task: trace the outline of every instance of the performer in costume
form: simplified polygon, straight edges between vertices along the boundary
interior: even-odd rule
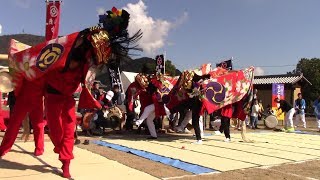
[[[85,77],[84,74],[84,67],[86,62],[85,55],[86,51],[81,49],[76,49],[72,55],[70,59],[71,59],[64,69],[58,69],[51,72],[47,75],[48,85],[46,92],[46,116],[48,120],[48,124],[50,131],[50,137],[54,145],[54,152],[59,154],[59,159],[62,163],[63,177],[67,178],[71,177],[69,170],[70,160],[74,158],[72,153],[73,149],[74,141],[74,131],[76,123],[75,105],[75,101],[72,95],[75,92],[79,85]],[[81,56],[78,57],[74,56],[77,54]]]
[[[53,70],[47,74],[47,78],[48,86],[46,92],[46,106],[48,123],[50,131],[50,137],[55,147],[53,151],[59,154],[59,159],[62,163],[63,177],[70,178],[71,176],[69,169],[71,159],[73,159],[74,132],[76,119],[75,114],[75,102],[72,95],[76,90],[81,82],[83,83],[89,68],[90,67],[108,63],[112,52],[116,56],[126,55],[129,49],[137,49],[134,47],[129,47],[129,44],[136,41],[142,37],[140,31],[136,33],[133,37],[129,38],[127,30],[129,15],[125,10],[118,10],[114,7],[112,11],[108,11],[108,15],[100,19],[103,24],[103,28],[99,27],[90,28],[80,32],[77,39],[64,67]],[[80,94],[79,107],[81,102],[81,96]]]
[[[135,46],[129,46],[133,43],[135,43],[143,36],[140,30],[130,38],[127,30],[129,19],[129,14],[124,10],[119,10],[113,7],[111,11],[107,11],[107,14],[100,16],[100,21],[101,25],[86,29],[78,33],[78,32],[51,41],[45,42],[20,52],[14,54],[13,62],[11,68],[18,71],[13,72],[13,79],[15,91],[22,93],[25,84],[21,83],[24,78],[35,81],[42,77],[45,77],[48,85],[46,88],[46,109],[48,124],[50,131],[50,137],[55,145],[54,152],[59,153],[59,157],[62,162],[63,177],[67,178],[71,177],[69,170],[70,161],[73,157],[72,151],[74,138],[73,134],[75,125],[75,103],[72,97],[73,92],[77,89],[80,82],[85,83],[84,79],[88,70],[92,66],[97,67],[100,65],[107,64],[111,59],[111,55],[115,60],[119,56],[127,56],[130,49],[141,50]],[[94,99],[88,90],[83,88],[80,97],[79,103],[79,108],[88,108],[97,107],[98,103]],[[81,97],[85,97],[89,98],[86,105],[80,106],[81,102],[84,102]],[[26,56],[30,56],[30,62],[25,62]]]
[[[169,101],[166,105],[172,113],[178,112],[182,109],[192,109],[192,116],[193,126],[195,126],[195,130],[197,141],[194,143],[201,144],[201,132],[198,124],[201,122],[201,116],[206,110],[209,114],[226,106],[233,104],[237,107],[234,117],[243,121],[248,113],[248,105],[252,98],[253,67],[237,71],[230,71],[220,68],[211,69],[211,64],[204,64],[198,69],[191,71],[184,71],[181,75],[176,85],[169,93]],[[231,118],[232,114],[231,110],[231,115],[227,113],[223,115],[228,118]],[[244,139],[247,143],[248,141],[242,133]],[[199,111],[198,107],[202,108]]]
[[[170,100],[166,105],[170,110],[171,113],[179,112],[185,109],[189,109],[191,111],[187,113],[183,123],[178,127],[177,126],[178,130],[183,130],[190,119],[192,119],[192,125],[194,129],[196,137],[197,142],[196,140],[195,144],[202,144],[202,140],[203,128],[202,119],[203,121],[201,110],[202,112],[202,103],[199,96],[202,88],[200,85],[203,80],[207,79],[211,75],[205,74],[206,75],[201,74],[197,75],[194,71],[184,71],[180,77],[177,83],[169,93]]]
[[[148,86],[145,91],[141,91],[139,95],[141,102],[141,110],[142,114],[138,120],[134,123],[138,126],[140,126],[145,119],[150,133],[151,137],[148,137],[148,139],[157,139],[157,135],[155,127],[154,122],[153,122],[156,117],[164,116],[165,115],[169,116],[170,112],[169,111],[164,105],[163,100],[162,102],[162,97],[163,89],[165,92],[165,86],[163,82],[163,77],[161,74],[157,74],[157,76],[150,79]],[[168,91],[169,93],[169,88]]]
[[[232,118],[233,111],[231,103],[230,105],[228,105],[222,108],[221,113],[221,125],[219,130],[221,133],[224,132],[225,137],[225,139],[226,137],[225,142],[229,142],[231,141],[230,132],[230,118]]]
[[[135,106],[134,105],[134,101],[137,100],[138,96],[140,95],[141,91],[145,91],[145,89],[148,85],[149,82],[145,76],[141,74],[139,74],[135,77],[135,81],[129,85],[125,94],[126,94],[125,98],[125,103],[127,116],[125,126],[126,130],[132,130],[133,128],[133,121],[135,117],[135,113],[134,110]],[[148,104],[148,102],[145,102],[145,100],[143,97],[142,102],[145,108],[145,104]]]
[[[20,127],[22,122],[28,114],[32,124],[35,143],[34,155],[39,156],[43,154],[44,150],[44,126],[45,124],[43,120],[43,101],[45,81],[44,76],[34,81],[29,81],[24,79],[23,85],[23,89],[21,89],[20,93],[16,95],[16,99],[10,119],[7,130],[1,144],[0,149],[0,156],[2,156],[9,152],[12,147],[19,132]]]
[[[2,94],[0,91],[0,131],[5,131],[6,130],[6,126],[4,122],[4,118],[2,114]]]

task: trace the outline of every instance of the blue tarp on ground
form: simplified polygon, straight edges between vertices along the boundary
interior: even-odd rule
[[[309,132],[297,130],[292,133],[300,134],[304,134],[313,135],[318,135],[318,134],[311,132]]]
[[[165,164],[170,166],[190,172],[194,174],[199,174],[217,172],[219,171],[213,169],[194,164],[193,164],[176,159],[174,159],[167,157],[159,155],[145,151],[135,149],[116,144],[110,143],[103,141],[93,141],[93,143],[103,146],[107,147],[121,151],[133,154],[147,159]]]

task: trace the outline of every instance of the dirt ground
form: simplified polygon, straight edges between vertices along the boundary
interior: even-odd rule
[[[83,142],[86,139],[93,140],[112,139],[116,138],[123,139],[131,139],[142,140],[148,137],[143,133],[138,135],[135,131],[131,132],[118,131],[114,132],[109,131],[104,136],[98,137],[90,137],[80,136],[82,144],[76,145],[79,147],[85,149],[121,163],[133,168],[143,171],[153,176],[164,179],[204,179],[243,179],[250,180],[261,179],[265,180],[284,179],[292,180],[305,179],[320,179],[320,160],[315,160],[290,164],[284,164],[277,166],[253,168],[230,171],[219,173],[200,175],[192,175],[191,173],[181,170],[156,162],[149,160],[127,153],[104,147],[91,143],[88,145],[84,145]],[[169,133],[164,134],[160,134],[159,138],[168,140],[169,141],[178,138],[188,138],[193,139],[192,135]],[[308,128],[299,127],[295,129],[315,133],[318,133],[316,121],[312,118],[308,118],[307,124]],[[232,128],[231,133],[239,133],[239,131]],[[259,129],[264,130],[265,128],[260,122]],[[258,130],[247,129],[247,133],[253,132]],[[213,133],[209,130],[206,130],[206,133]],[[280,124],[277,128],[283,128]]]
[[[181,170],[156,162],[152,161],[127,153],[100,146],[92,143],[88,145],[79,144],[78,147],[82,148],[101,155],[109,159],[114,160],[121,163],[125,165],[147,173],[153,176],[164,179],[186,179],[190,180],[197,179],[235,179],[233,178],[240,179],[252,180],[261,179],[265,180],[284,179],[293,180],[308,179],[312,178],[316,179],[320,179],[320,160],[316,160],[298,163],[290,164],[285,164],[278,166],[269,167],[253,168],[238,170],[230,171],[219,173],[203,175],[192,175],[191,173]],[[85,138],[81,137],[82,143],[86,139],[90,139],[92,140],[97,138]]]
[[[320,160],[315,160],[304,162],[295,163],[278,165],[279,166],[251,168],[210,174],[200,175],[194,175],[188,172],[169,166],[163,164],[139,157],[135,155],[100,146],[93,143],[86,145],[83,144],[84,140],[121,139],[134,139],[141,140],[146,139],[147,135],[143,133],[138,135],[136,131],[126,132],[128,131],[113,131],[109,130],[102,136],[87,137],[80,132],[79,138],[82,142],[75,146],[101,155],[102,156],[138,170],[145,172],[155,177],[163,179],[186,179],[190,180],[197,179],[239,179],[252,180],[261,179],[265,180],[284,179],[292,180],[305,179],[320,179]],[[195,139],[189,134],[163,133],[158,136],[162,139],[173,140],[179,138],[186,138]],[[316,125],[316,121],[312,118],[308,118],[307,124],[308,128],[304,128],[298,127],[297,130],[307,131],[314,133],[319,133]],[[239,131],[231,127],[231,137],[233,133],[239,133]],[[259,128],[264,130],[264,127],[260,122]],[[206,133],[212,133],[212,131],[207,128]],[[0,139],[2,139],[4,133],[0,132]],[[248,133],[252,132],[255,130],[248,129]],[[50,141],[48,137],[46,135],[46,141]],[[29,140],[33,139],[32,134]],[[281,129],[281,126],[276,127]],[[20,132],[19,136],[21,136]]]

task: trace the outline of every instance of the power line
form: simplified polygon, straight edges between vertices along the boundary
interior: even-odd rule
[[[259,67],[268,68],[283,67],[296,67],[296,65],[252,65],[250,66]],[[240,66],[240,68],[243,68],[248,66]]]
[[[297,66],[295,65],[273,65],[269,66],[255,66],[258,67],[288,67]]]

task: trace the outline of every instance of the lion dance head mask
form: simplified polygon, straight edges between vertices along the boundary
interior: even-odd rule
[[[149,83],[148,79],[145,75],[141,74],[137,74],[135,78],[135,81],[138,82],[139,85],[144,89],[148,87]]]
[[[106,14],[99,16],[99,25],[86,29],[82,32],[85,38],[84,41],[92,47],[91,53],[93,58],[93,64],[96,65],[106,64],[113,58],[117,58],[120,56],[127,56],[130,49],[137,50],[142,50],[135,45],[134,44],[142,37],[142,33],[140,30],[130,37],[127,29],[129,21],[130,15],[127,11],[123,10],[118,10],[117,8],[113,7],[111,11],[107,11]]]

